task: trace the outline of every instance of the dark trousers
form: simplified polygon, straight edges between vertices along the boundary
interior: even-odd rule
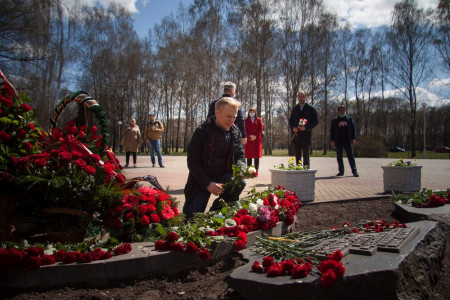
[[[137,153],[135,152],[126,152],[126,165],[130,164],[129,163],[130,153],[132,153],[133,159],[133,163],[136,164],[137,157]]]
[[[302,131],[304,132],[299,131],[294,139],[295,154],[296,164],[298,164],[299,160],[303,162],[304,167],[305,165],[310,166],[310,149],[312,133],[311,131]],[[302,158],[302,153],[303,155],[303,161]]]
[[[255,163],[254,166],[256,170],[259,170],[259,158],[254,158]],[[252,166],[252,158],[247,158],[247,167]]]
[[[353,150],[353,148],[351,142],[336,142],[335,144],[336,148],[336,152],[339,171],[340,172],[344,172],[343,154],[343,150],[344,148],[347,155],[348,161],[350,165],[353,174],[357,171],[354,155]]]
[[[193,217],[193,214],[199,212],[204,212],[207,206],[211,193],[206,189],[200,189],[195,195],[189,203],[185,202],[183,209],[183,213],[189,218]],[[246,185],[245,179],[241,182],[241,186],[236,187],[231,194],[231,187],[225,189],[224,193],[219,198],[215,199],[210,210],[216,210],[220,208],[219,199],[223,199],[227,202],[238,201],[241,193],[244,189]],[[217,183],[225,183],[231,181],[232,173],[226,173],[216,180]]]

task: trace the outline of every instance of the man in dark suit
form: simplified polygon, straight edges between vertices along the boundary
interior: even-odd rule
[[[311,142],[312,134],[312,129],[319,124],[318,120],[317,113],[314,107],[306,103],[306,93],[303,91],[299,91],[298,95],[298,99],[299,103],[295,106],[292,111],[289,120],[289,125],[291,129],[294,134],[293,140],[295,151],[296,164],[298,164],[301,159],[303,153],[303,165],[310,166],[310,154],[309,154]],[[301,120],[306,122],[306,124],[302,124]]]

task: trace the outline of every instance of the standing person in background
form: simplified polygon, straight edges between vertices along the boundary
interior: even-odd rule
[[[164,128],[161,122],[156,119],[155,113],[149,113],[149,121],[146,125],[144,134],[144,138],[146,139],[149,144],[150,155],[152,163],[152,167],[155,167],[155,152],[157,153],[158,163],[161,168],[165,168],[164,167],[162,159],[160,139],[163,132],[164,132]]]
[[[247,118],[245,120],[245,125],[247,138],[247,142],[244,147],[245,152],[245,156],[247,160],[247,166],[252,166],[252,159],[254,159],[254,165],[257,171],[259,170],[259,160],[262,156],[262,139],[261,134],[263,131],[263,124],[261,119],[257,115],[256,109],[250,107]]]
[[[225,82],[224,84],[224,88],[223,95],[219,98],[215,100],[213,100],[210,104],[208,113],[207,118],[208,119],[214,116],[215,116],[215,105],[218,100],[224,97],[229,97],[234,98],[236,89],[236,85],[234,83],[230,82]],[[244,146],[247,142],[247,138],[244,119],[241,109],[239,109],[235,123],[241,133],[242,137],[242,143]]]
[[[332,119],[331,123],[330,134],[331,146],[336,148],[336,153],[339,171],[336,176],[344,176],[343,149],[345,149],[352,172],[354,177],[359,177],[354,156],[353,149],[356,139],[356,131],[354,122],[352,117],[346,115],[346,111],[345,106],[341,105],[338,108],[338,116]]]
[[[124,146],[126,153],[126,163],[125,167],[129,167],[129,163],[130,153],[132,153],[133,157],[133,163],[134,167],[136,167],[137,159],[137,154],[139,147],[142,142],[141,134],[140,131],[139,127],[136,123],[135,119],[131,118],[128,125],[123,131],[122,134],[124,141]]]
[[[303,91],[299,91],[298,95],[298,99],[299,103],[295,105],[291,113],[289,120],[289,125],[294,134],[294,144],[295,152],[296,164],[298,164],[302,157],[302,151],[303,153],[303,165],[310,166],[310,149],[312,134],[312,129],[317,126],[319,122],[317,117],[317,113],[314,107],[306,103],[306,93]]]

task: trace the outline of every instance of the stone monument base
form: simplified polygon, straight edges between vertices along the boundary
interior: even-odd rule
[[[254,260],[262,261],[262,256],[256,254],[249,249],[245,249],[240,252],[249,263],[236,269],[231,275],[231,285],[238,293],[247,299],[261,300],[266,299],[378,299],[432,299],[432,291],[438,280],[445,250],[445,237],[442,228],[437,222],[429,221],[420,221],[406,224],[410,227],[416,227],[418,232],[411,241],[402,247],[400,253],[376,251],[373,255],[363,255],[349,254],[344,257],[342,262],[346,270],[344,277],[328,287],[321,287],[319,277],[312,274],[302,279],[293,279],[289,276],[271,277],[250,271]]]

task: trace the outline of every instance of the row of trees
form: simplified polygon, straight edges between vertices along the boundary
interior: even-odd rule
[[[79,1],[48,0],[2,0],[0,4],[0,41],[0,68],[20,90],[25,90],[33,99],[41,124],[46,128],[53,106],[73,88],[90,92],[105,109],[110,123],[111,145],[117,145],[118,121],[126,122],[132,116],[143,129],[149,111],[155,111],[166,127],[163,143],[164,152],[184,150],[195,127],[205,120],[209,103],[221,94],[221,83],[228,80],[237,83],[237,97],[242,103],[244,113],[252,106],[263,116],[266,135],[264,142],[265,153],[271,154],[272,149],[287,146],[290,137],[287,121],[301,88],[308,93],[310,101],[319,111],[320,124],[314,133],[314,147],[326,151],[329,147],[329,124],[339,103],[344,103],[357,122],[358,134],[378,136],[388,146],[403,144],[404,136],[413,157],[420,146],[421,129],[417,88],[433,76],[432,69],[448,75],[450,70],[449,45],[449,0],[441,0],[434,11],[426,11],[417,8],[415,1],[403,0],[395,5],[390,26],[378,29],[351,29],[348,24],[340,24],[334,14],[328,11],[321,0],[197,0],[189,7],[180,6],[176,16],[168,16],[150,30],[145,38],[139,38],[133,28],[133,19],[129,12],[113,3],[106,9],[95,7],[82,7]],[[428,113],[427,141],[435,146],[448,145],[449,105],[433,107]],[[394,88],[405,96],[394,98],[385,96],[385,91]]]

